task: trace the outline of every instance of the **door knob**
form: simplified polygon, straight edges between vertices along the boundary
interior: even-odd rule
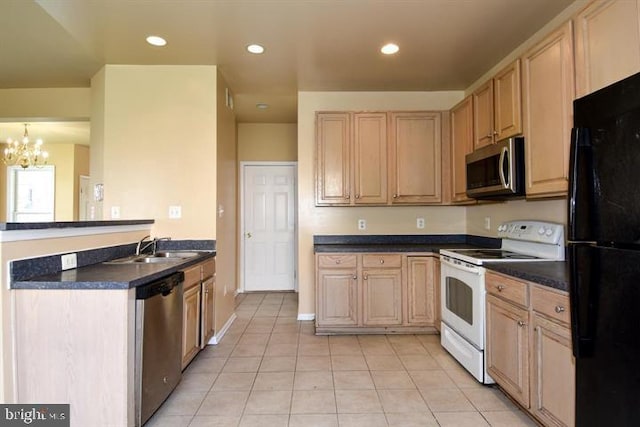
[[[246,233],[247,238],[251,238],[252,236],[251,232],[247,232],[249,233]]]

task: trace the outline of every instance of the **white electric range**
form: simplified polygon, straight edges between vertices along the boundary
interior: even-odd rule
[[[546,222],[521,220],[503,223],[498,228],[498,237],[502,238],[501,249],[449,249],[440,251],[441,269],[441,311],[442,315],[441,336],[441,344],[481,383],[489,384],[494,382],[486,372],[486,362],[484,357],[485,335],[485,269],[483,265],[489,262],[524,262],[563,261],[565,252],[564,241],[564,225]]]

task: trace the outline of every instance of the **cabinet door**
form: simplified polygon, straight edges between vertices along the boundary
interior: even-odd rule
[[[520,72],[520,60],[518,59],[497,74],[494,78],[494,139],[497,141],[522,133],[521,83]]]
[[[387,204],[387,168],[387,113],[354,113],[354,120],[354,204]]]
[[[486,361],[489,374],[509,395],[522,404],[525,408],[529,408],[529,344],[528,311],[506,302],[488,294],[486,304]]]
[[[183,300],[183,322],[182,355],[182,369],[184,369],[200,350],[200,325],[201,289],[199,285],[195,285],[184,291]]]
[[[402,113],[396,112],[391,114],[390,149],[389,155],[390,163],[390,182],[389,187],[392,192],[392,204],[415,203],[439,203],[441,199],[441,113],[433,112]]]
[[[575,426],[575,362],[572,354],[571,339],[571,332],[569,327],[549,320],[534,312],[532,320],[533,332],[532,389],[532,413],[547,426]]]
[[[401,269],[381,269],[377,270],[369,269],[363,270],[362,282],[363,320],[363,326],[385,326],[398,325],[402,324]]]
[[[317,278],[316,303],[316,326],[358,326],[357,298],[357,271],[354,267],[353,269],[319,269]]]
[[[572,123],[573,79],[572,27],[570,21],[532,48],[523,56],[523,85],[524,125],[526,168],[526,194],[527,198],[536,197],[563,196],[567,193],[570,136]]]
[[[477,89],[472,95],[473,102],[474,144],[475,149],[492,144],[494,140],[494,119],[493,115],[494,111],[494,107],[493,80],[491,79]]]
[[[435,307],[436,303],[435,294],[436,283],[435,276],[435,258],[431,257],[407,257],[407,312],[407,323],[410,325],[416,325],[433,326],[435,321]]]
[[[350,113],[316,113],[316,205],[348,205],[350,201],[351,169],[350,165],[351,159],[351,138]]]
[[[451,162],[451,166],[452,198],[454,203],[473,201],[466,194],[466,165],[465,156],[473,151],[473,104],[471,96],[467,98],[455,106],[451,111],[451,145],[452,149]]]
[[[202,283],[202,314],[201,327],[202,335],[200,343],[203,349],[214,335],[214,307],[215,285],[215,277],[211,277],[203,282]]]
[[[639,18],[640,6],[638,0],[620,0],[614,1],[593,2],[574,18],[575,32],[576,96],[580,97],[597,90],[640,71],[640,22]]]

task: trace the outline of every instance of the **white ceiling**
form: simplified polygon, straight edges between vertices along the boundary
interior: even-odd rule
[[[297,122],[297,91],[416,91],[463,90],[570,4],[571,0],[0,0],[0,88],[49,87],[88,87],[92,76],[105,64],[214,64],[219,66],[233,92],[238,122]],[[161,35],[169,41],[165,48],[150,47],[144,40],[148,34]],[[383,56],[378,49],[389,40],[399,44],[400,52],[394,56]],[[267,49],[263,55],[249,55],[244,47],[251,43],[260,43]],[[270,104],[269,110],[259,110],[254,107],[259,102]],[[0,141],[4,138],[0,122]]]

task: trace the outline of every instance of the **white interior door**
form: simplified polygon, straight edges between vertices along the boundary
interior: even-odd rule
[[[243,269],[244,291],[293,290],[295,285],[295,175],[295,166],[290,164],[258,165],[244,164],[243,169]]]

